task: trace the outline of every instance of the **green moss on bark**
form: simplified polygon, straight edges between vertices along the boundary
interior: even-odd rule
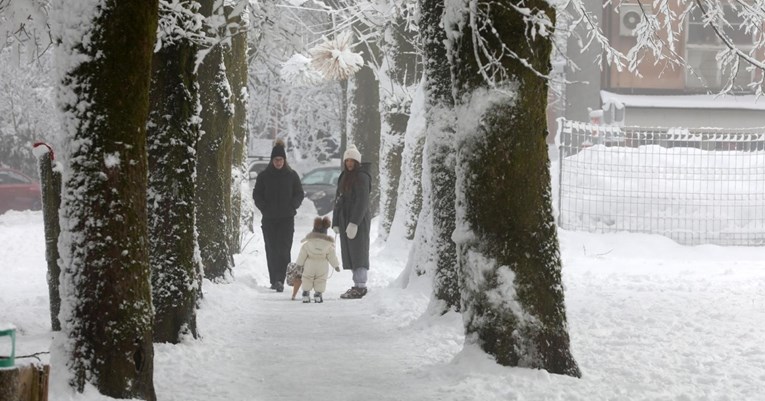
[[[196,307],[201,269],[195,254],[197,246],[195,231],[195,182],[196,154],[188,150],[196,148],[200,128],[194,120],[198,106],[197,81],[194,66],[197,47],[186,41],[167,44],[154,56],[151,95],[152,108],[148,133],[149,185],[150,191],[149,206],[150,258],[152,269],[153,304],[155,309],[154,330],[154,342],[179,343],[184,335],[189,334],[197,338]]]
[[[77,50],[92,57],[66,73],[63,85],[70,88],[76,97],[64,109],[73,118],[67,131],[74,133],[65,140],[69,145],[69,172],[64,191],[64,215],[72,225],[66,227],[71,237],[64,275],[74,302],[66,326],[71,343],[69,366],[73,373],[73,387],[82,392],[86,381],[93,383],[102,394],[116,398],[137,398],[154,401],[153,372],[152,311],[147,235],[146,190],[147,180],[146,139],[152,52],[156,33],[158,5],[156,1],[138,3],[107,1],[97,15],[87,46]]]
[[[580,372],[570,352],[560,271],[561,267],[555,226],[552,213],[547,149],[544,139],[546,132],[547,81],[516,60],[507,58],[502,62],[507,77],[497,85],[513,84],[516,92],[514,100],[492,105],[483,115],[470,142],[465,145],[460,159],[467,167],[463,177],[466,220],[476,239],[462,245],[460,257],[464,272],[472,277],[477,289],[467,288],[463,296],[471,317],[467,323],[467,332],[477,334],[480,346],[504,365],[541,368],[553,373],[580,376]],[[548,74],[551,45],[549,37],[536,36],[532,41],[525,22],[507,6],[511,4],[543,11],[554,21],[554,12],[545,1],[524,2],[499,1],[491,4],[479,3],[480,10],[486,12],[495,23],[496,35],[490,30],[478,32],[494,50],[502,42],[542,74]],[[466,30],[456,56],[455,72],[458,98],[466,102],[477,88],[487,87],[481,80],[469,35],[474,34]],[[501,270],[503,266],[510,268],[514,274],[515,302],[522,307],[523,313],[520,317],[513,309],[490,301],[486,293],[499,290],[502,284]],[[470,266],[469,252],[478,253],[496,266]]]
[[[213,46],[205,56],[198,70],[202,122],[201,127],[202,134],[197,145],[197,190],[196,194],[198,239],[205,277],[211,280],[221,280],[232,269],[234,264],[229,246],[231,222],[231,191],[233,136],[233,111],[231,105],[231,94],[223,58],[224,42]],[[212,0],[200,1],[200,13],[205,16],[211,16],[213,12],[222,12],[222,10],[213,10],[213,5],[221,5]]]
[[[451,76],[446,50],[443,44],[446,39],[446,33],[440,25],[444,7],[444,0],[421,0],[421,20],[420,24],[423,28],[425,75],[426,108],[428,129],[427,138],[429,152],[427,156],[429,160],[434,243],[435,272],[434,283],[435,297],[444,302],[444,312],[451,310],[460,311],[459,275],[457,268],[457,260],[456,245],[451,238],[455,228],[455,167],[453,162],[454,144],[453,110],[454,104],[451,88]]]

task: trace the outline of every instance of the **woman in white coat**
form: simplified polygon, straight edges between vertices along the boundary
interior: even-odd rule
[[[314,221],[314,227],[312,232],[307,235],[303,241],[296,264],[303,267],[302,274],[303,303],[310,303],[310,292],[314,290],[314,300],[317,304],[323,302],[323,293],[326,289],[326,285],[330,264],[336,271],[340,272],[340,264],[337,258],[335,250],[335,242],[333,237],[327,235],[327,231],[331,224],[329,217],[317,217]]]

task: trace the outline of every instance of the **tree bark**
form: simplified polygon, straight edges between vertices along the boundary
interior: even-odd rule
[[[404,18],[400,17],[386,26],[382,52],[384,60],[380,73],[386,76],[385,84],[381,83],[380,93],[381,97],[382,124],[380,162],[380,194],[382,237],[387,238],[396,212],[402,164],[402,154],[404,150],[404,140],[411,111],[412,88],[419,79],[417,56],[413,45],[415,33],[406,29]]]
[[[147,190],[146,123],[148,117],[152,51],[156,35],[158,1],[134,2],[106,0],[93,15],[54,10],[51,14],[61,19],[58,35],[60,66],[64,67],[60,98],[63,102],[65,147],[68,165],[64,172],[62,235],[62,300],[68,303],[62,321],[62,328],[67,339],[64,343],[66,363],[72,374],[71,386],[82,393],[87,382],[91,383],[104,395],[115,398],[156,399],[153,382],[152,306],[147,237]],[[74,36],[66,29],[80,29],[90,25],[86,44],[81,36]]]
[[[234,111],[232,127],[233,131],[232,170],[231,231],[229,247],[232,254],[240,252],[241,240],[240,236],[242,204],[248,198],[249,194],[244,197],[241,191],[242,183],[247,180],[246,151],[246,143],[248,130],[247,117],[248,90],[247,83],[248,74],[247,63],[247,28],[240,14],[231,16],[233,10],[227,6],[226,14],[230,26],[235,28],[230,29],[231,45],[224,53],[227,76],[231,86]]]
[[[349,125],[348,129],[349,143],[356,145],[362,156],[362,162],[370,163],[369,172],[372,177],[372,190],[370,194],[370,208],[374,216],[378,213],[380,192],[379,175],[380,131],[381,127],[379,85],[373,69],[369,65],[370,58],[365,57],[365,65],[350,80],[348,106],[348,117]]]
[[[194,151],[199,137],[199,124],[196,119],[199,112],[197,77],[194,71],[197,47],[187,39],[179,39],[173,42],[166,42],[154,56],[151,92],[151,109],[148,127],[149,203],[149,237],[153,303],[155,309],[153,341],[158,342],[179,343],[185,335],[198,336],[196,318],[196,306],[199,295],[201,273],[201,264],[196,255],[198,248],[195,227],[196,155]]]
[[[443,44],[446,40],[446,33],[440,24],[444,9],[444,0],[421,0],[421,23],[423,39],[427,125],[426,146],[430,170],[431,202],[434,247],[433,256],[435,264],[434,281],[434,297],[443,302],[443,312],[450,310],[460,311],[460,295],[456,245],[452,239],[456,221],[455,202],[455,167],[454,163],[455,143],[455,132],[454,101],[451,89],[451,74],[446,49]]]
[[[223,56],[225,43],[221,42],[204,51],[208,52],[198,69],[201,108],[201,136],[197,146],[197,191],[196,195],[198,239],[205,278],[212,280],[221,280],[233,267],[234,263],[229,246],[231,221],[231,189],[233,138],[231,91],[227,77]],[[223,13],[222,4],[214,0],[202,0],[200,12],[205,17]]]
[[[581,376],[579,369],[571,354],[564,302],[558,241],[551,206],[549,163],[545,141],[547,81],[516,60],[509,58],[500,59],[506,74],[491,87],[482,80],[473,47],[473,35],[479,35],[491,49],[498,49],[502,43],[542,74],[550,72],[550,36],[529,35],[527,24],[511,6],[540,10],[554,22],[554,11],[547,2],[540,0],[525,2],[503,0],[491,4],[479,2],[474,11],[486,14],[477,16],[476,27],[489,23],[492,28],[474,32],[465,24],[452,52],[454,83],[463,131],[458,146],[457,173],[458,207],[462,209],[457,231],[461,233],[457,245],[461,276],[463,311],[467,335],[501,364],[544,369],[552,373]],[[490,105],[478,111],[474,108],[479,97]]]
[[[14,367],[12,368],[8,368],[0,369],[0,400],[5,401],[21,401],[21,395],[19,390],[21,378],[20,367]]]
[[[46,250],[45,254],[47,265],[47,280],[49,292],[49,298],[51,325],[52,331],[61,331],[61,324],[58,316],[60,311],[61,301],[59,290],[59,277],[61,270],[58,264],[59,257],[58,240],[60,232],[59,215],[59,209],[61,202],[61,175],[59,171],[54,171],[53,153],[47,153],[39,158],[38,163],[42,195],[42,205]]]

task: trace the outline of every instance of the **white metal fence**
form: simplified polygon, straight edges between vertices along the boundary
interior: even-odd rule
[[[563,229],[603,232],[623,231],[660,234],[686,245],[703,244],[765,246],[765,128],[743,130],[621,127],[608,127],[560,119],[557,139],[560,153],[560,174],[558,222]]]

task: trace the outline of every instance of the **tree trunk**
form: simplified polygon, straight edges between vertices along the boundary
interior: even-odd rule
[[[341,158],[347,148],[349,139],[348,136],[348,128],[350,121],[349,106],[348,102],[350,94],[349,93],[349,89],[348,80],[339,81],[341,92],[340,115],[342,119],[340,137],[340,142],[339,153]],[[339,167],[343,169],[342,160]]]
[[[243,182],[247,180],[246,151],[245,153],[248,129],[247,118],[248,89],[247,84],[248,73],[247,64],[247,27],[240,14],[231,15],[233,9],[227,6],[226,13],[229,25],[236,28],[230,29],[231,41],[231,47],[224,52],[227,76],[231,86],[234,111],[232,128],[233,133],[232,168],[231,232],[229,246],[231,254],[240,252],[241,242],[240,238],[242,203],[249,198],[249,193],[244,197],[241,190]],[[240,12],[247,12],[247,10],[240,10]]]
[[[201,108],[201,136],[197,146],[197,211],[198,239],[205,277],[211,280],[220,280],[232,269],[234,264],[229,247],[231,220],[231,185],[233,138],[231,91],[227,77],[223,56],[225,43],[221,42],[206,50],[204,59],[198,69]],[[222,4],[214,0],[202,0],[200,12],[205,17],[223,13]],[[213,8],[220,5],[218,9]]]
[[[198,336],[196,320],[196,305],[199,295],[201,273],[201,263],[195,255],[198,249],[195,226],[196,155],[194,151],[199,137],[199,124],[196,119],[199,112],[197,77],[194,72],[197,47],[188,40],[180,39],[172,42],[165,41],[162,48],[154,55],[151,94],[151,109],[148,132],[149,194],[149,227],[150,263],[152,267],[152,292],[155,311],[153,341],[158,342],[179,343],[184,335]]]
[[[549,372],[579,377],[581,373],[570,352],[561,274],[561,262],[551,204],[549,165],[545,140],[547,81],[516,60],[509,58],[500,59],[504,72],[496,70],[494,87],[482,80],[475,54],[487,54],[481,51],[474,53],[472,35],[480,35],[492,54],[499,54],[500,41],[543,75],[550,71],[551,37],[527,33],[528,25],[512,7],[524,7],[545,12],[552,22],[555,16],[549,3],[539,0],[523,3],[505,0],[492,4],[478,3],[474,20],[465,16],[464,21],[475,21],[476,27],[488,24],[494,28],[473,32],[466,23],[452,50],[453,73],[459,111],[461,138],[458,144],[457,173],[458,240],[457,245],[461,276],[463,310],[467,336],[503,365],[545,369]]]
[[[106,0],[97,10],[51,10],[61,31],[57,32],[63,81],[60,88],[64,114],[65,150],[68,165],[64,171],[63,216],[61,251],[62,257],[62,306],[62,328],[66,338],[63,345],[66,365],[71,371],[71,385],[82,393],[87,382],[92,384],[104,395],[115,398],[156,399],[153,382],[152,306],[147,237],[147,190],[146,123],[148,118],[152,52],[157,30],[158,1],[132,2]],[[69,30],[81,30],[88,26],[87,43],[81,35],[73,35]],[[56,4],[60,7],[76,7],[80,4]]]
[[[380,158],[381,166],[379,173],[380,177],[380,196],[382,237],[386,239],[395,216],[400,182],[404,141],[411,110],[412,88],[420,78],[417,69],[417,56],[413,46],[414,32],[406,29],[406,22],[400,17],[395,21],[390,22],[383,37],[387,39],[384,43],[382,52],[384,59],[380,74],[386,77],[380,88],[382,119],[381,146]]]
[[[431,205],[434,249],[433,256],[435,264],[434,281],[434,290],[435,298],[443,302],[444,312],[451,310],[460,311],[460,299],[456,245],[452,239],[456,221],[455,204],[455,168],[454,164],[455,142],[455,129],[454,102],[451,90],[451,76],[446,50],[443,45],[446,40],[446,33],[441,26],[441,19],[444,9],[444,0],[421,0],[421,21],[425,67],[425,82],[427,127],[426,142],[428,165],[430,169]]]
[[[379,104],[379,85],[374,72],[368,64],[368,60],[365,56],[365,65],[350,79],[349,88],[350,92],[348,101],[349,143],[356,145],[362,156],[362,162],[370,163],[369,172],[372,177],[372,191],[370,195],[370,209],[375,216],[379,209],[379,198],[380,194],[379,175],[380,131],[381,125]]]
[[[61,202],[61,173],[53,169],[53,155],[52,151],[41,156],[38,161],[39,172],[42,195],[42,206],[46,247],[47,277],[49,296],[51,327],[53,331],[61,331],[61,324],[58,316],[60,311],[61,301],[59,290],[59,276],[61,271],[58,262],[60,256],[58,249],[58,238],[60,233],[59,214],[59,209]]]

